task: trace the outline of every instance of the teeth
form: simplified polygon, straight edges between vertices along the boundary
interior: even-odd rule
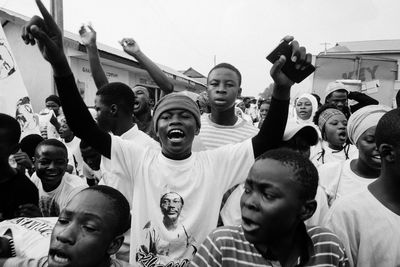
[[[62,256],[58,254],[55,254],[54,256],[54,260],[59,263],[66,263],[70,260],[69,259]]]
[[[171,130],[170,134],[171,132],[171,134],[178,133],[178,134],[182,134],[184,133],[180,130]]]

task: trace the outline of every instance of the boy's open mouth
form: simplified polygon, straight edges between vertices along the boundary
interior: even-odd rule
[[[247,232],[251,232],[257,230],[259,227],[259,225],[253,221],[247,218],[243,217],[242,218],[242,228]]]
[[[49,253],[53,261],[54,262],[59,265],[63,265],[67,264],[71,261],[69,257],[65,254],[59,251],[53,250]]]
[[[185,135],[183,131],[179,129],[174,129],[170,130],[167,134],[168,139],[172,140],[181,139],[185,137]]]

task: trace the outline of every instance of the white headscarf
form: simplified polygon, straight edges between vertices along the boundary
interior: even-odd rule
[[[308,93],[303,93],[305,94],[300,95],[297,99],[295,107],[295,113],[298,123],[304,123],[308,124],[313,123],[313,119],[315,114],[318,109],[318,105],[317,100],[314,96]],[[311,103],[312,105],[311,116],[306,120],[301,119],[297,114],[296,108],[297,104],[297,100],[298,101],[303,98],[304,98],[308,99]]]
[[[381,105],[368,105],[358,110],[351,115],[348,121],[347,130],[350,141],[355,145],[362,134],[371,127],[376,126],[383,115],[387,112],[391,110],[391,108],[387,106]]]

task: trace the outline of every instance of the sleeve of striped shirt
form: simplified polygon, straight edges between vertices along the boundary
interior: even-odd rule
[[[203,243],[193,259],[190,266],[195,267],[202,267],[211,266],[220,267],[222,263],[222,256],[221,251],[216,241],[215,236],[212,232],[206,239]]]

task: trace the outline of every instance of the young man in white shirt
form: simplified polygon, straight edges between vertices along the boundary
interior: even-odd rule
[[[137,142],[127,141],[100,130],[85,107],[77,89],[75,81],[63,51],[61,33],[54,21],[42,4],[37,0],[44,19],[35,16],[24,28],[23,37],[26,43],[38,43],[44,58],[49,61],[53,68],[58,89],[67,119],[71,128],[77,136],[86,141],[103,155],[111,160],[115,168],[126,174],[120,177],[134,183],[132,207],[135,213],[131,225],[132,232],[130,262],[136,261],[143,264],[150,261],[160,264],[178,264],[182,266],[188,264],[191,258],[181,258],[177,260],[162,259],[142,248],[146,232],[142,230],[149,220],[162,225],[162,216],[158,211],[161,196],[169,192],[177,192],[185,202],[180,215],[182,223],[194,239],[200,243],[217,224],[219,208],[223,193],[233,185],[242,182],[256,157],[269,149],[276,138],[281,139],[284,131],[284,125],[275,131],[269,131],[267,127],[262,127],[258,135],[239,144],[222,147],[218,149],[195,153],[191,150],[194,137],[200,130],[200,112],[195,102],[187,96],[177,93],[167,95],[158,102],[154,110],[154,127],[161,144],[161,150],[150,148]],[[280,70],[287,59],[282,55],[272,67],[271,74],[276,84],[271,104],[270,118],[286,121],[290,91],[293,82]],[[305,55],[305,48],[300,48],[297,42],[287,36],[286,41],[291,42],[293,56],[290,60],[295,61],[298,69],[311,63],[311,54]],[[174,252],[180,250],[184,251],[188,248],[178,247]]]

